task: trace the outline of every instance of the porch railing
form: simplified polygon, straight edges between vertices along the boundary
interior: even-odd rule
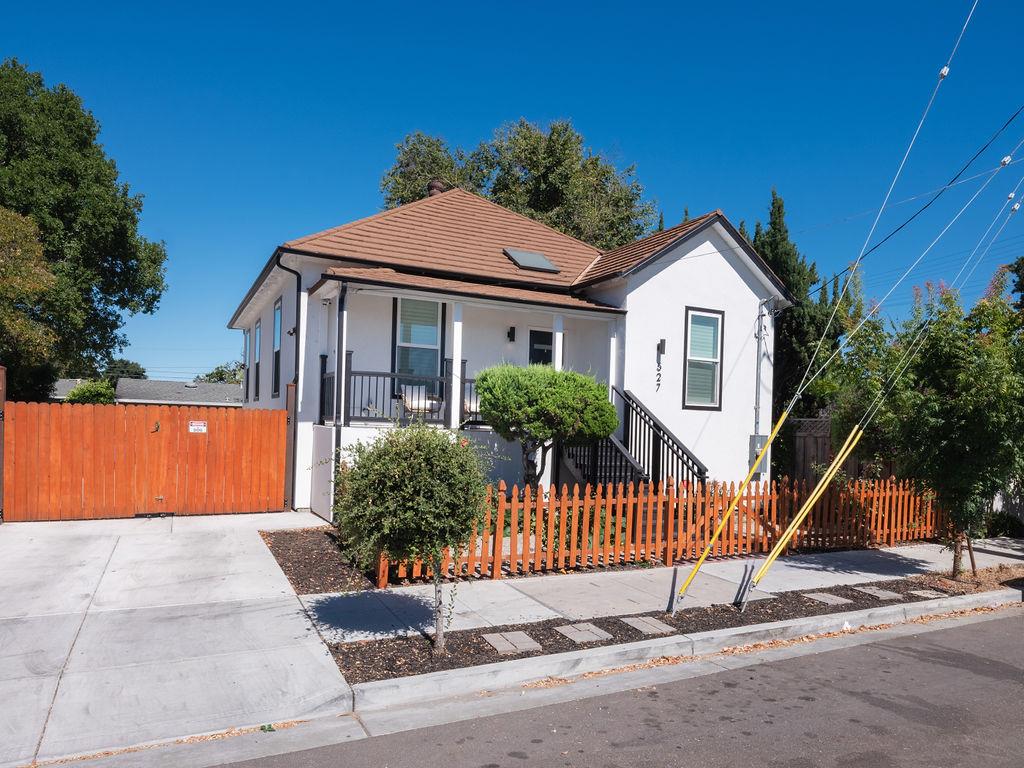
[[[479,400],[476,388],[476,379],[468,379],[464,377],[463,382],[461,404],[461,411],[462,417],[459,422],[463,425],[482,425],[484,422],[479,409]]]
[[[349,353],[346,374],[344,413],[346,425],[355,422],[400,422],[418,419],[434,424],[448,424],[450,419],[450,395],[447,376],[426,376],[387,372],[351,370],[351,353]]]

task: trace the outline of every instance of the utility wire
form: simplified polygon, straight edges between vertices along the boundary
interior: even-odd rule
[[[1021,104],[992,136],[985,142],[947,183],[938,189],[930,199],[909,217],[862,254],[858,260],[857,264],[884,244],[916,219],[929,208],[949,189],[957,184],[959,179],[969,168],[1024,111],[1024,104]],[[854,269],[855,265],[849,265],[833,277],[838,277],[849,272]],[[1001,165],[996,168],[971,177],[973,179],[1000,168],[1005,167]],[[808,299],[820,291],[820,287],[808,293]],[[1011,162],[1021,162],[1017,160]]]
[[[1013,156],[1024,143],[1023,138],[1014,148],[1010,156],[1005,157],[1001,166],[994,171],[984,183],[960,209],[926,248],[904,272],[883,297],[871,308],[822,365],[801,385],[794,397],[794,402],[802,393],[828,366],[844,350],[872,316],[877,313],[885,302],[897,288],[925,257],[935,245],[974,202],[1002,169],[1008,165]]]
[[[978,4],[979,0],[974,1],[947,61],[940,71],[934,88],[903,156],[893,177],[857,257],[849,269],[837,301],[835,301],[827,323],[819,339],[799,385],[787,410],[791,409],[800,397],[835,319],[839,308],[848,291],[857,270],[866,254],[868,246],[916,142],[938,94],[940,88],[950,71],[950,66],[964,36]],[[919,212],[876,244],[875,249],[898,232],[917,216]]]

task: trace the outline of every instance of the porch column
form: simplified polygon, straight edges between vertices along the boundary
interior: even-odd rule
[[[608,322],[609,334],[609,353],[608,376],[608,393],[610,399],[614,399],[612,389],[617,383],[618,336],[618,324],[616,319]]]
[[[452,332],[451,355],[452,362],[451,375],[451,401],[449,405],[450,417],[450,427],[457,430],[462,420],[462,399],[463,393],[462,362],[463,303],[456,302],[451,305],[452,311]]]
[[[336,390],[333,421],[337,428],[347,423],[348,416],[345,407],[348,383],[346,374],[347,344],[347,323],[348,319],[347,300],[347,285],[342,283],[337,299],[337,313],[335,339],[335,380]],[[340,429],[336,433],[336,448],[340,447]]]
[[[552,364],[556,371],[561,371],[563,368],[563,328],[564,322],[562,314],[553,315],[552,330],[553,339]]]

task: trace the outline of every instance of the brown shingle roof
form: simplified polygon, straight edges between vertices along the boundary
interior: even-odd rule
[[[393,266],[450,273],[455,275],[534,284],[567,287],[601,253],[596,248],[461,189],[454,189],[347,224],[286,242],[282,247],[286,250]],[[504,247],[540,252],[560,270],[557,274],[520,269],[503,252]]]
[[[403,288],[471,297],[555,307],[621,313],[618,309],[584,297],[556,291],[505,285],[497,285],[402,272],[388,267],[339,266],[326,269],[324,275],[364,284]]]
[[[577,279],[576,284],[591,283],[623,273],[636,266],[679,239],[694,231],[715,217],[723,215],[719,209],[643,238],[624,245],[599,255]]]

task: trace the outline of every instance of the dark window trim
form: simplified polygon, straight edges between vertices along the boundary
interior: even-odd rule
[[[260,374],[261,354],[260,349],[262,341],[262,330],[261,319],[257,319],[254,325],[253,342],[253,357],[254,379],[254,394],[253,401],[258,402],[260,398]]]
[[[272,320],[272,353],[273,357],[272,388],[271,397],[280,397],[281,371],[281,351],[283,344],[283,311],[282,298],[280,297],[274,302]]]
[[[684,332],[682,356],[682,406],[683,410],[708,411],[722,411],[724,397],[723,386],[724,358],[724,331],[725,311],[693,306],[686,306],[684,314]],[[717,405],[710,406],[706,405],[688,405],[686,401],[686,381],[688,365],[688,344],[689,322],[691,313],[696,313],[718,315],[720,319],[719,334],[719,353],[718,401]]]

